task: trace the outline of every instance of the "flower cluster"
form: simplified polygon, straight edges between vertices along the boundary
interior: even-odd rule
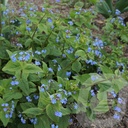
[[[12,100],[11,105],[7,104],[9,103],[4,103],[1,105],[3,108],[4,113],[5,111],[5,117],[8,118],[12,118],[14,112],[15,106],[14,100],[13,102]]]
[[[21,51],[21,52],[13,54],[14,55],[10,55],[12,56],[10,57],[13,62],[16,62],[17,60],[20,61],[29,61],[31,57],[32,56],[33,56],[32,52],[30,51],[28,51],[24,52],[26,51]]]

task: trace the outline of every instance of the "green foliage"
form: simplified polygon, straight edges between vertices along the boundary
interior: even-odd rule
[[[116,17],[113,23],[111,22],[111,18],[107,19],[105,26],[103,28],[104,33],[95,36],[92,34],[96,27],[93,22],[93,21],[96,16],[94,12],[95,11],[82,9],[84,4],[80,1],[75,4],[75,8],[71,9],[67,17],[62,16],[58,13],[51,12],[51,7],[47,8],[48,4],[44,4],[42,10],[36,10],[35,6],[24,6],[24,3],[21,3],[21,15],[15,16],[10,8],[9,12],[4,6],[2,9],[3,15],[0,39],[0,117],[0,126],[15,128],[13,127],[20,128],[24,127],[35,128],[49,128],[52,126],[57,126],[60,128],[66,128],[70,126],[69,120],[74,114],[78,114],[81,112],[85,112],[90,120],[94,119],[97,113],[104,113],[109,111],[108,99],[108,93],[114,92],[117,93],[127,84],[127,59],[123,55],[123,48],[121,41],[127,42],[127,24],[120,23]],[[113,44],[113,43],[116,38],[118,47]],[[110,47],[112,50],[110,54],[106,49]],[[91,0],[92,3],[97,1]],[[115,105],[117,100],[116,98],[115,98]],[[109,0],[107,3],[110,6]],[[107,37],[109,33],[110,38]],[[116,37],[122,38],[120,40]]]
[[[101,2],[97,3],[97,8],[98,12],[102,14],[105,18],[109,18],[111,16],[116,17],[114,16],[121,15],[119,14],[127,11],[128,11],[128,0],[120,0],[116,1],[116,2],[113,6],[112,0],[102,0]]]

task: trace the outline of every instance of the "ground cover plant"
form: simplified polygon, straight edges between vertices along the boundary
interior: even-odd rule
[[[28,5],[21,1],[19,10],[16,12],[12,8],[7,8],[1,3],[0,36],[0,128],[20,128],[24,127],[29,128],[68,128],[73,124],[74,116],[80,113],[85,113],[89,120],[95,120],[97,113],[106,113],[111,109],[114,111],[113,118],[120,121],[122,113],[121,107],[124,103],[124,99],[118,96],[120,90],[127,85],[128,75],[127,69],[128,67],[127,59],[124,55],[124,48],[126,47],[128,39],[127,35],[128,31],[128,26],[119,15],[116,17],[110,17],[106,19],[104,27],[100,29],[95,25],[94,20],[98,14],[97,8],[91,9],[84,9],[84,3],[80,2],[75,3],[74,8],[70,9],[68,16],[64,16],[58,12],[55,11],[48,3],[44,3],[41,7],[35,6],[33,3]],[[108,103],[108,95],[113,96],[113,102],[111,108]],[[56,0],[56,5],[62,4],[60,0]],[[94,34],[94,31],[102,31],[102,33]]]

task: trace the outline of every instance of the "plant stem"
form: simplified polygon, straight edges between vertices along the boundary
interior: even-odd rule
[[[41,20],[40,18],[39,22],[36,27],[34,32],[33,33],[31,38],[33,39],[37,30],[38,26],[41,22],[45,16],[46,15],[45,13],[43,17],[41,17]]]

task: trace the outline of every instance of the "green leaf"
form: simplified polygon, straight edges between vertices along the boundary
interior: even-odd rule
[[[14,72],[18,72],[17,71],[22,69],[20,64],[17,60],[17,62],[13,62],[10,60],[4,67],[2,70],[3,71],[9,74],[15,75],[14,74],[16,73]]]
[[[26,73],[34,73],[43,72],[43,70],[39,67],[33,64],[26,64],[23,71]]]
[[[106,100],[107,100],[107,92],[98,92],[97,97],[99,100],[99,101]]]
[[[58,127],[61,128],[68,128],[70,116],[64,116],[59,119]]]
[[[10,92],[6,92],[3,96],[4,101],[7,102],[12,100],[13,99],[21,99],[22,97],[22,93],[13,91],[8,91]]]
[[[113,71],[109,68],[107,66],[103,66],[101,65],[100,67],[104,74],[105,73],[108,73],[111,74],[109,73],[113,74]]]
[[[110,81],[104,81],[106,82],[99,83],[98,85],[100,88],[101,93],[102,92],[106,91],[111,88],[112,84]]]
[[[51,101],[49,97],[48,93],[44,92],[40,92],[39,100],[38,105],[38,107],[44,109],[42,108],[46,108],[46,107]]]
[[[43,64],[43,71],[44,73],[48,73],[48,68],[46,63],[44,61]]]
[[[76,71],[74,72],[79,72],[81,69],[81,63],[79,61],[75,61],[72,65],[72,70]]]
[[[47,104],[46,111],[46,112],[49,118],[56,123],[59,122],[59,117],[55,116],[55,112],[58,111],[60,111],[60,108],[58,104],[52,105],[54,104],[49,104],[48,106]]]
[[[23,92],[26,96],[28,96],[30,92],[29,87],[28,81],[26,79],[23,79],[19,80],[19,87]]]
[[[10,120],[10,119],[5,117],[5,113],[6,112],[2,111],[0,113],[0,119],[2,122],[5,128],[7,126]]]
[[[127,6],[128,8],[128,0],[118,0],[116,3],[116,7],[114,8],[121,10],[119,11],[124,12],[124,10]],[[124,3],[125,3],[125,4],[124,5]]]
[[[38,119],[37,124],[34,125],[34,128],[51,128],[50,125],[51,123],[49,119],[46,115],[40,115],[42,116],[38,116],[37,119],[37,121]]]
[[[62,106],[60,111],[61,111],[63,116],[68,115],[70,115],[71,111],[69,108],[65,108]]]
[[[98,105],[93,109],[95,112],[104,113],[108,111],[109,111],[109,107],[107,101],[108,100],[103,100],[101,101],[100,101]]]
[[[75,53],[75,56],[81,57],[81,59],[86,60],[87,57],[85,51],[81,50],[77,50]]]
[[[84,5],[84,3],[79,1],[80,2],[75,3],[74,7],[77,8],[82,8]]]
[[[44,113],[44,110],[40,108],[34,107],[36,108],[29,108],[24,111],[23,112],[23,113],[28,114],[34,115],[35,116],[40,115]]]
[[[30,44],[34,41],[33,40],[29,38],[29,40],[28,38],[25,42],[25,47],[28,47],[32,45]]]
[[[28,102],[24,103],[20,103],[20,105],[23,111],[29,108],[34,107],[36,106],[32,103],[26,103]]]
[[[86,80],[90,78],[90,75],[88,74],[82,74],[84,75],[73,76],[73,78],[77,80],[81,83],[82,83],[82,84],[86,82]]]

